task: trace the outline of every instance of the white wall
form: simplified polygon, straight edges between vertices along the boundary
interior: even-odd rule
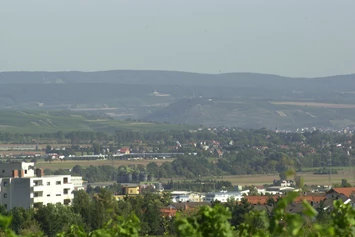
[[[15,207],[32,208],[37,203],[43,203],[44,206],[50,203],[54,204],[59,203],[64,204],[64,200],[70,200],[71,202],[74,197],[72,193],[74,189],[74,185],[71,182],[71,175],[59,175],[57,176],[31,177],[32,178],[0,178],[1,189],[0,192],[0,204],[6,205],[8,210]],[[64,183],[64,178],[67,178],[67,183]],[[7,187],[4,187],[4,182],[7,182]],[[4,194],[7,194],[5,199]]]

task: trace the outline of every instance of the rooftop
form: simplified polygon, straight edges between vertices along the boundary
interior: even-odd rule
[[[355,187],[348,187],[344,188],[333,188],[327,192],[330,193],[332,190],[339,194],[343,194],[348,197],[350,197],[354,192],[355,194]]]

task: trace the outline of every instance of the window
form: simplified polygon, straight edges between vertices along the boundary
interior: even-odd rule
[[[56,185],[61,185],[61,181],[56,181]]]
[[[5,173],[5,170],[2,170],[2,173]]]
[[[24,173],[27,174],[27,170],[25,170]]]
[[[50,182],[47,182],[46,185],[49,186],[50,186]]]
[[[4,198],[7,198],[7,193],[4,193],[3,197],[4,195]]]
[[[63,178],[63,183],[66,184],[68,183],[68,178],[66,177],[67,178]]]
[[[61,194],[56,194],[56,196],[61,196]]]
[[[34,184],[34,186],[43,186],[43,181],[41,180],[37,180],[33,182]]]
[[[68,194],[68,192],[69,194],[68,189],[64,189],[63,192],[63,194]]]
[[[131,193],[132,193],[133,190],[128,191]]]
[[[4,187],[7,187],[8,186],[8,182],[6,181],[4,181],[3,184]]]
[[[7,209],[7,204],[4,204],[4,208]]]
[[[50,197],[50,194],[47,194],[47,197]]]

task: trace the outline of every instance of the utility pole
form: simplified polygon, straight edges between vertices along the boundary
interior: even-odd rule
[[[332,161],[331,156],[328,160],[328,165],[329,169],[328,170],[329,179],[329,183],[330,187],[329,185],[330,188],[332,184],[331,181],[331,170],[332,162],[331,164]]]

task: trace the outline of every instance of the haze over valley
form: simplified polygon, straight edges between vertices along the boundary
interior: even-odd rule
[[[305,127],[339,128],[355,125],[354,117],[355,113],[355,86],[353,82],[355,75],[344,75],[316,78],[291,78],[274,75],[249,73],[206,74],[166,71],[115,70],[115,71],[83,72],[4,72],[0,73],[0,109],[14,111],[63,111],[71,113],[81,113],[98,116],[105,119],[122,120],[129,119],[150,122],[213,126],[234,126],[244,128],[259,128],[263,127],[273,129],[277,126],[281,129],[293,129]],[[1,124],[4,126],[13,124]]]

